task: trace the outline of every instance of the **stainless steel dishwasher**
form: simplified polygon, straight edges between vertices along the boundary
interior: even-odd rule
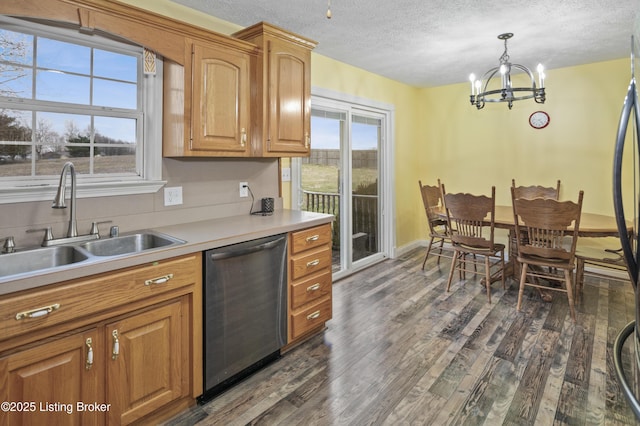
[[[253,372],[280,356],[280,348],[286,344],[287,336],[287,234],[281,234],[205,251],[204,310],[204,384],[205,391],[199,401],[204,402]]]

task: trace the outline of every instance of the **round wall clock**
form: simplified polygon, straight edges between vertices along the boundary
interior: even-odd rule
[[[550,121],[550,117],[546,112],[542,111],[536,111],[531,114],[529,118],[529,123],[532,127],[536,129],[540,129],[544,128],[548,125]]]

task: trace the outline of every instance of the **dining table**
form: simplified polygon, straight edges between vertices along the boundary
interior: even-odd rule
[[[586,212],[582,211],[581,215],[578,233],[579,237],[619,237],[619,231],[617,225],[616,218],[612,216]],[[511,205],[495,205],[494,226],[498,229],[505,229],[509,231],[508,260],[505,266],[505,277],[514,276],[519,269],[515,261],[516,256],[511,255],[517,253],[516,242],[514,237],[515,229],[514,213]],[[446,220],[447,216],[446,211],[443,206],[439,206],[433,209],[434,213]],[[632,238],[634,230],[632,222],[627,221],[627,237]],[[499,277],[492,277],[491,282],[500,278]],[[488,226],[490,222],[490,218],[486,217]]]
[[[616,218],[612,216],[586,212],[582,211],[579,226],[579,236],[588,237],[604,237],[619,236],[619,231],[617,225]],[[508,205],[496,205],[494,220],[496,228],[502,229],[515,230],[514,214],[512,206]],[[633,224],[628,221],[627,226],[627,231],[628,235],[632,235],[633,231]],[[441,208],[438,214],[441,215],[446,219],[446,212]]]

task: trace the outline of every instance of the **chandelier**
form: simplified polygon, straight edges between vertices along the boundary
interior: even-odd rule
[[[470,103],[480,109],[484,108],[486,102],[506,102],[511,110],[514,101],[529,99],[533,98],[536,103],[545,103],[545,96],[544,81],[545,77],[543,65],[538,64],[537,68],[539,88],[536,86],[536,82],[532,71],[522,65],[509,62],[509,57],[507,49],[507,40],[513,37],[513,33],[505,33],[499,35],[497,39],[504,40],[504,51],[499,60],[499,66],[489,70],[483,75],[481,79],[476,79],[475,74],[470,75],[471,88]],[[514,69],[522,71],[528,75],[530,82],[528,86],[524,87],[512,87],[511,71]],[[498,72],[501,81],[499,89],[497,86]]]

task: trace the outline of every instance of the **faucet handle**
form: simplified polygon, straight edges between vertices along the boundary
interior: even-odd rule
[[[15,243],[14,238],[13,236],[9,236],[5,238],[5,239],[2,250],[2,253],[11,253],[15,251]]]
[[[46,246],[48,242],[54,239],[51,226],[44,227],[46,228],[30,229],[26,230],[27,233],[31,233],[35,232],[44,231],[45,233],[44,237],[43,238],[42,246]]]
[[[90,235],[97,235],[99,238],[99,230],[98,225],[103,224],[109,223],[113,222],[110,220],[106,220],[108,221],[96,221],[92,222],[90,233]]]

